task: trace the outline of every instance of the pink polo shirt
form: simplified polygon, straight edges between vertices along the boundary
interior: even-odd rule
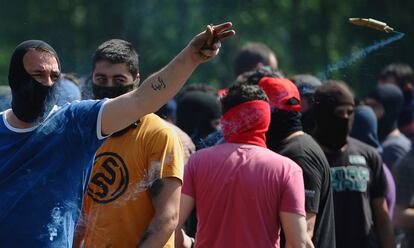
[[[299,166],[289,159],[264,148],[252,145],[226,143],[198,151],[191,156],[185,169],[184,182],[182,193],[195,199],[198,221],[196,240],[196,247],[279,247],[280,219],[278,214],[282,211],[305,216],[304,201],[304,188],[302,172]]]

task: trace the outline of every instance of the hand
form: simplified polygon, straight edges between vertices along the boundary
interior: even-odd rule
[[[195,63],[199,64],[207,61],[211,59],[217,55],[221,46],[221,41],[226,38],[231,37],[235,35],[235,31],[231,29],[233,24],[230,22],[226,22],[215,26],[211,25],[207,25],[206,30],[194,37],[187,47],[190,53],[191,58]]]

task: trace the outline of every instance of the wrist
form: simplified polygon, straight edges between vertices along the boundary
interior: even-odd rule
[[[196,67],[203,63],[204,61],[201,57],[198,51],[196,51],[189,45],[183,49],[179,56],[182,57],[183,61],[184,59],[186,64],[187,62],[190,66],[195,67]]]

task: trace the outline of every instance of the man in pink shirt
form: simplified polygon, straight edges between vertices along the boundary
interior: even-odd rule
[[[185,221],[194,207],[197,208],[198,225],[195,243],[195,247],[279,247],[279,236],[281,225],[284,230],[288,247],[313,247],[312,243],[306,233],[306,225],[304,203],[304,188],[302,172],[299,166],[289,159],[266,149],[266,134],[270,121],[270,108],[266,94],[257,86],[238,84],[229,89],[228,94],[222,99],[223,115],[221,122],[223,134],[226,143],[198,151],[190,157],[186,167],[182,191],[179,222],[176,234],[176,247],[194,247],[194,240],[187,236],[181,229]]]

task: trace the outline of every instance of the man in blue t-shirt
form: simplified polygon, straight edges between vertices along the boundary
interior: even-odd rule
[[[183,51],[164,68],[151,76],[138,89],[113,99],[98,101],[79,101],[59,108],[54,106],[54,90],[61,71],[58,56],[51,46],[44,42],[35,40],[25,41],[16,48],[12,56],[9,69],[9,83],[12,93],[12,108],[0,113],[0,244],[5,247],[71,247],[74,229],[79,215],[82,195],[94,154],[103,141],[105,136],[123,129],[146,114],[155,111],[176,93],[198,65],[217,55],[221,40],[234,34],[230,22],[215,26],[208,26],[206,31],[196,36]]]

